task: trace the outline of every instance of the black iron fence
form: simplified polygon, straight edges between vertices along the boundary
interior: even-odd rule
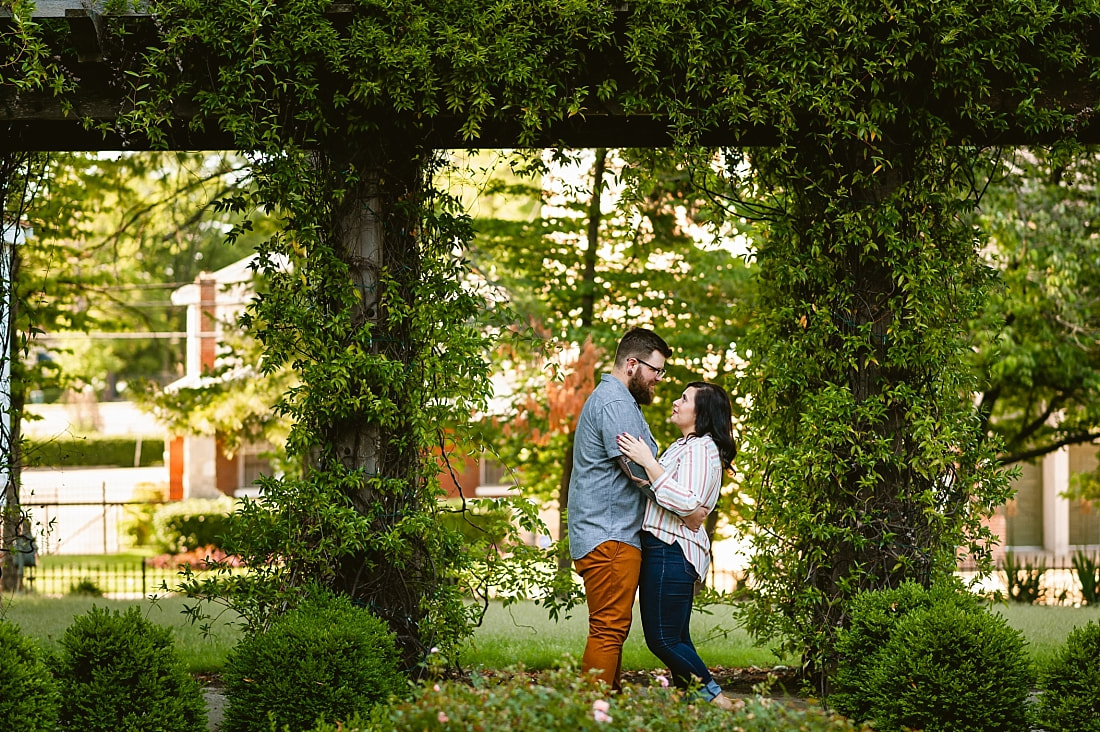
[[[121,597],[141,597],[163,592],[165,585],[170,592],[179,584],[181,577],[178,568],[163,568],[150,566],[147,561],[120,563],[93,563],[61,564],[57,566],[42,565],[23,568],[23,591],[46,595],[88,594]]]

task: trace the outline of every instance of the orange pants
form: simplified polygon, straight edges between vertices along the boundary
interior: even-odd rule
[[[582,661],[582,671],[598,670],[596,677],[604,681],[614,690],[621,690],[620,680],[622,648],[631,627],[633,602],[638,588],[641,560],[641,550],[619,541],[606,541],[582,558],[575,561],[575,566],[584,583],[589,614],[589,633]]]

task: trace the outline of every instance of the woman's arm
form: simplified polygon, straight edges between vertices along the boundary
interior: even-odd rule
[[[708,454],[713,444],[709,439],[692,439],[685,446],[678,458],[660,478],[653,479],[653,490],[658,505],[680,515],[686,515],[704,505],[708,511],[712,510],[716,497],[713,490],[707,490],[716,483],[720,484],[720,475],[715,475],[715,463]]]

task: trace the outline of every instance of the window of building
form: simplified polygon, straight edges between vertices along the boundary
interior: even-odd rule
[[[1006,547],[1018,548],[1041,548],[1043,544],[1043,492],[1042,469],[1040,464],[1025,463],[1020,465],[1021,473],[1015,482],[1016,494],[1005,507],[1005,515],[1006,535],[1003,542]]]

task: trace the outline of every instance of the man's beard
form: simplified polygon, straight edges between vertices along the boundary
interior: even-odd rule
[[[654,397],[655,385],[648,385],[643,381],[640,371],[636,370],[630,377],[627,386],[628,390],[639,405],[648,405],[652,403]]]

